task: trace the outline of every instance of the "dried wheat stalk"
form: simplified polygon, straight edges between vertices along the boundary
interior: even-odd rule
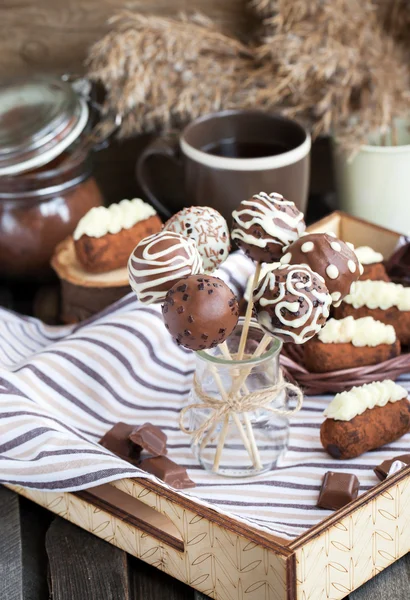
[[[94,80],[102,82],[107,90],[106,108],[119,112],[124,118],[121,132],[123,136],[156,129],[169,129],[182,124],[202,114],[238,106],[243,98],[243,83],[249,74],[253,57],[253,52],[237,40],[224,34],[209,20],[199,15],[189,18],[182,16],[178,20],[123,12],[111,19],[112,30],[91,48],[87,63],[89,76]]]
[[[287,114],[308,120],[311,124],[314,135],[334,132],[343,145],[353,148],[368,140],[369,134],[378,129],[387,130],[395,117],[408,115],[408,94],[410,78],[406,53],[386,32],[385,24],[373,2],[368,0],[253,0],[253,6],[264,19],[265,37],[257,52],[261,65],[254,75],[255,85],[260,88],[255,98],[257,104],[270,108],[280,105]]]

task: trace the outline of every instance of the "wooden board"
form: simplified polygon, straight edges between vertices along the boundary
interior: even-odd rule
[[[107,21],[113,14],[124,8],[141,12],[158,14],[164,16],[175,16],[181,11],[200,11],[219,22],[228,30],[234,33],[241,34],[248,30],[251,19],[246,9],[247,4],[246,0],[165,0],[37,0],[33,2],[29,0],[1,0],[0,5],[0,77],[29,74],[37,70],[56,73],[71,72],[81,72],[88,47],[97,40],[108,30]]]

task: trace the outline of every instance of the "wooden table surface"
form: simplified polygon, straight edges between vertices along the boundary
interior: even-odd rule
[[[51,513],[0,485],[0,600],[207,600],[204,596],[160,571],[128,555],[121,550]],[[349,596],[349,600],[408,600],[410,593],[410,555],[407,555]]]

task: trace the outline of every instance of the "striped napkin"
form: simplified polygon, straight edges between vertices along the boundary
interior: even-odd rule
[[[159,306],[141,306],[132,293],[98,315],[76,326],[49,327],[36,320],[0,309],[0,481],[40,490],[69,491],[83,489],[121,478],[148,475],[111,454],[96,443],[118,420],[138,424],[149,421],[161,427],[167,433],[170,458],[185,466],[198,487],[186,492],[179,492],[234,518],[289,539],[293,538],[331,513],[315,508],[322,475],[329,470],[355,473],[359,477],[361,493],[379,482],[371,469],[382,461],[395,455],[410,452],[410,433],[390,446],[348,462],[337,462],[326,455],[320,445],[319,432],[323,411],[329,401],[330,396],[306,397],[302,411],[292,418],[289,450],[274,471],[256,477],[239,480],[222,478],[204,471],[191,453],[189,437],[178,429],[178,413],[186,403],[195,366],[194,354],[175,345],[165,329]],[[241,296],[253,266],[241,253],[229,257],[217,274],[226,281],[237,294]],[[401,383],[409,387],[410,377],[403,377]]]

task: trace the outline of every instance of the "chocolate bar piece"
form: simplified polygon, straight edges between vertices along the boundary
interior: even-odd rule
[[[357,498],[359,489],[359,481],[355,475],[347,473],[337,473],[328,471],[325,475],[322,484],[317,505],[320,508],[334,510],[338,510]]]
[[[188,476],[185,468],[177,464],[165,456],[159,456],[142,460],[139,466],[142,470],[154,475],[169,485],[177,489],[181,489],[195,487],[195,484]]]
[[[159,456],[167,454],[166,444],[167,442],[167,436],[160,428],[150,423],[146,423],[135,428],[134,428],[129,436],[130,441],[144,450],[155,456]]]
[[[126,424],[122,422],[118,422],[108,431],[98,443],[124,460],[134,463],[134,464],[138,462],[140,454],[140,448],[132,444],[128,436],[133,432],[135,426]]]
[[[374,468],[374,471],[380,481],[383,481],[389,474],[392,464],[396,461],[400,461],[408,465],[410,464],[410,454],[404,454],[382,462],[381,464]]]

